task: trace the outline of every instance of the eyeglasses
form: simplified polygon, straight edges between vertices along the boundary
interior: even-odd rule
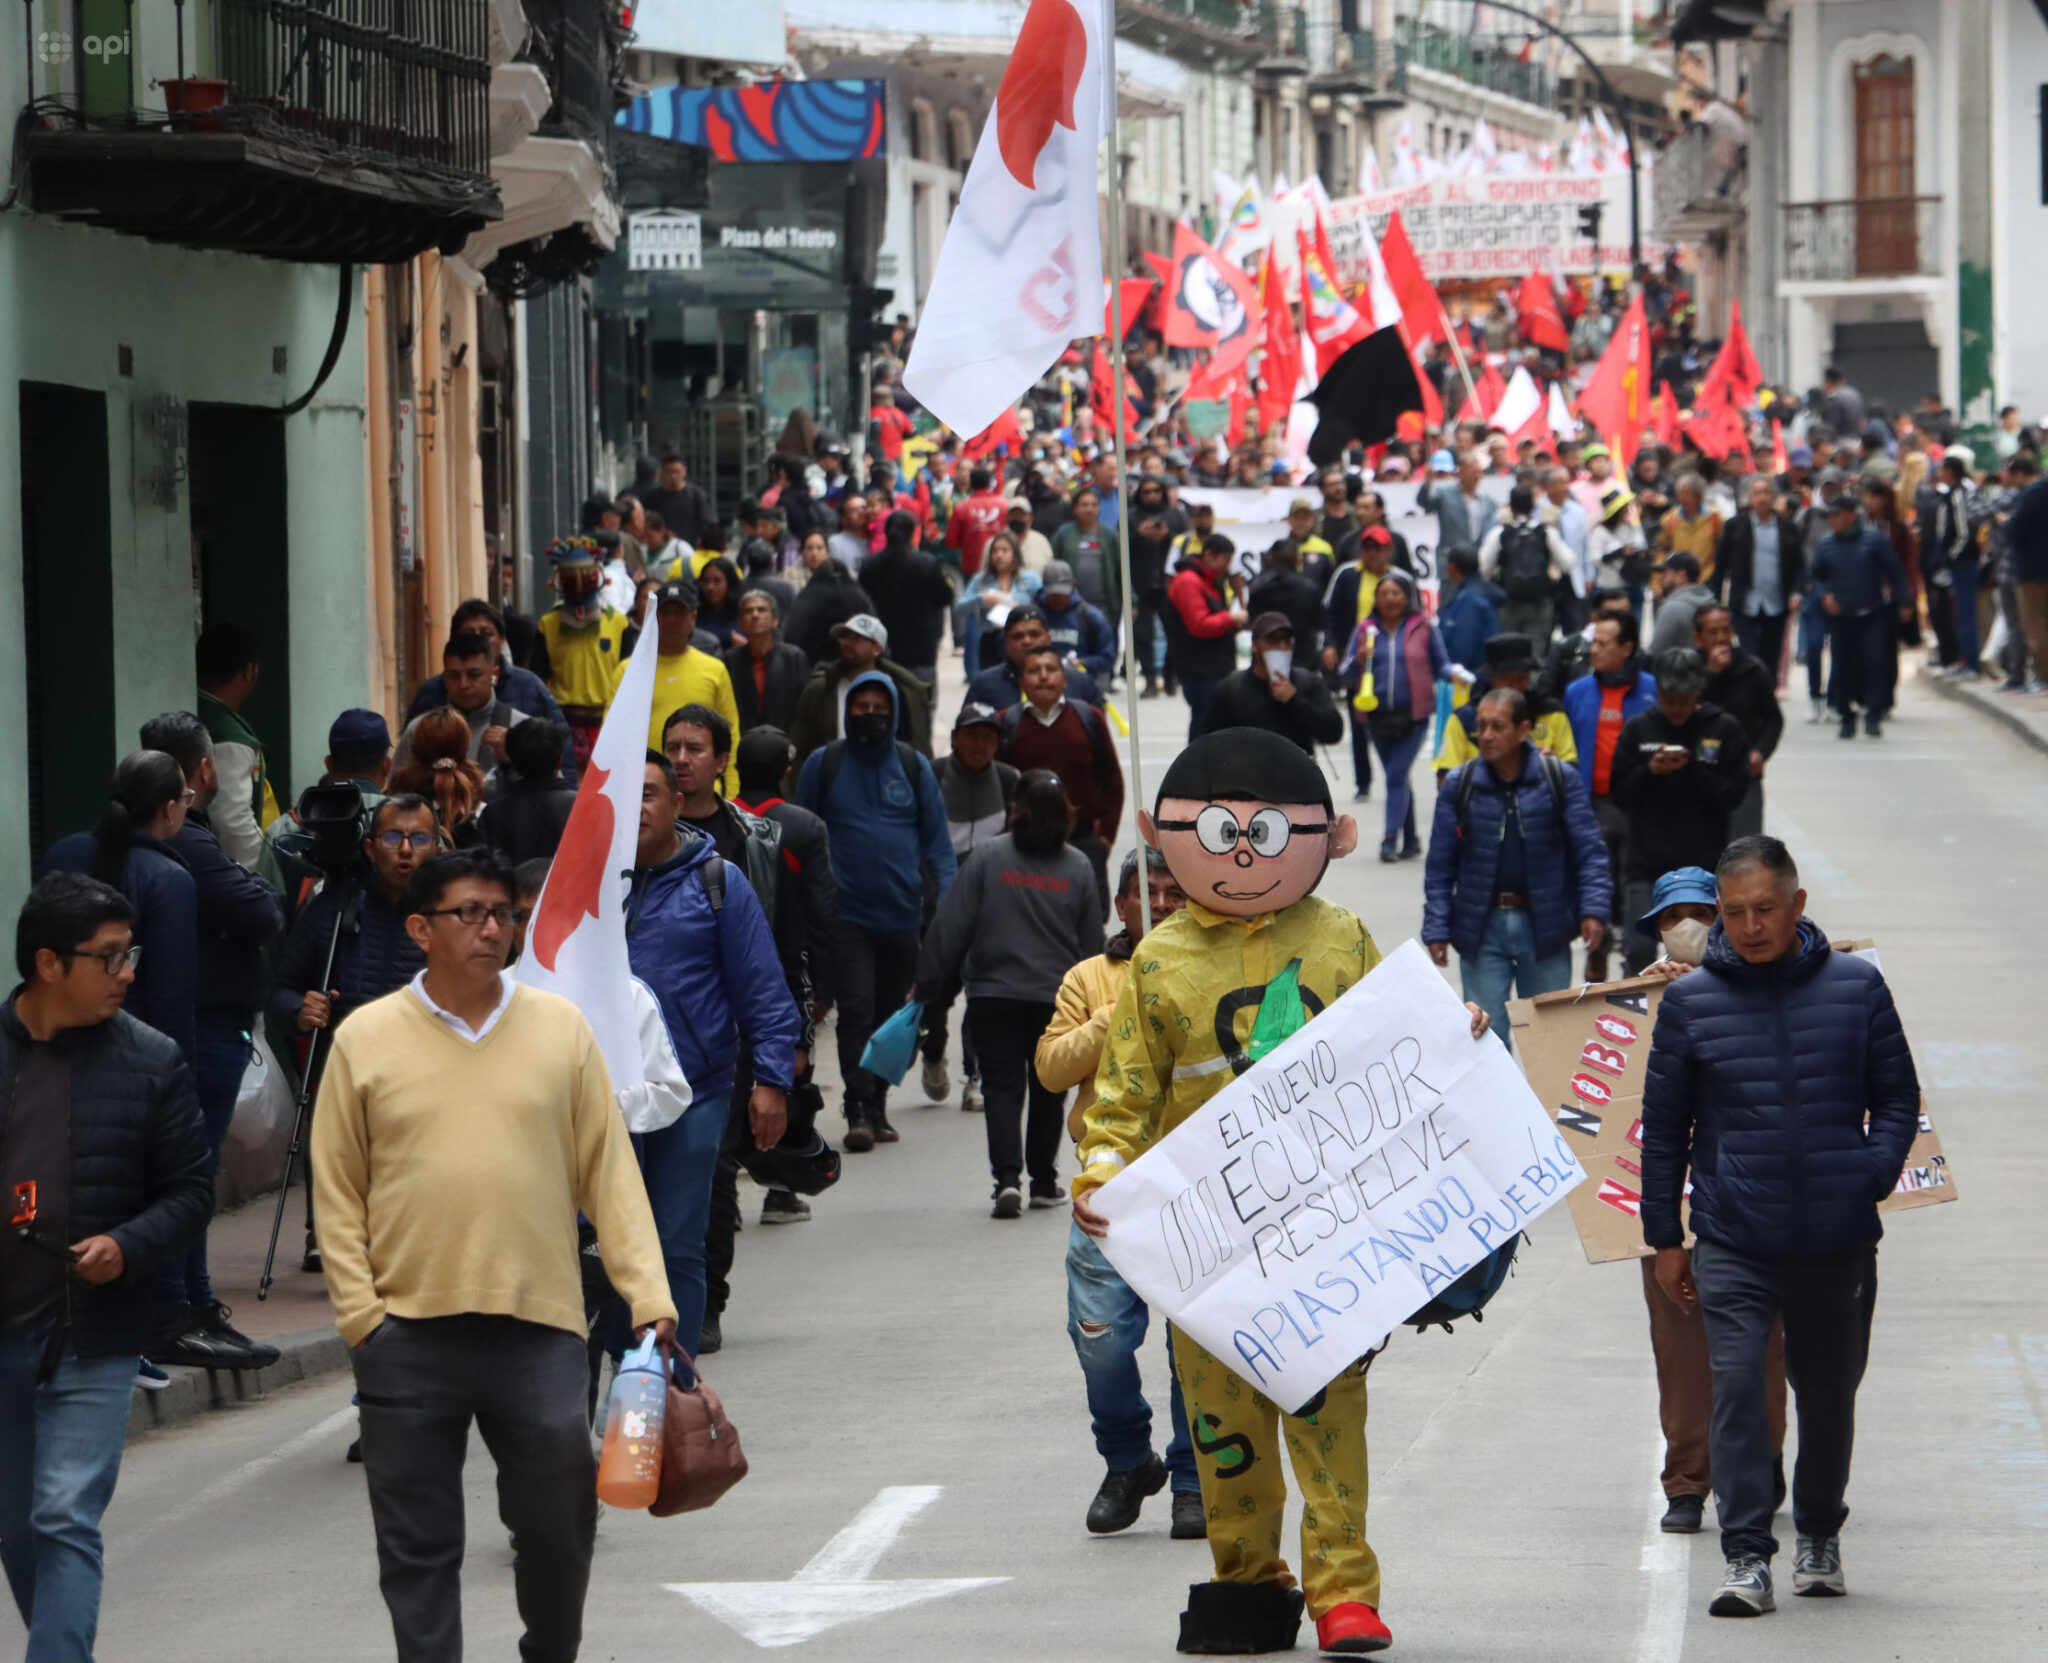
[[[188,807],[196,801],[197,793],[195,789],[188,787],[183,790],[181,797],[181,802]]]
[[[377,841],[386,848],[394,850],[405,847],[421,850],[433,847],[437,840],[435,834],[428,832],[405,832],[391,830],[378,834]]]
[[[1328,834],[1329,821],[1292,823],[1283,810],[1271,806],[1255,812],[1248,825],[1240,825],[1232,812],[1217,803],[1204,807],[1193,821],[1158,821],[1155,828],[1160,831],[1193,831],[1206,852],[1221,855],[1232,853],[1241,840],[1247,842],[1252,852],[1272,859],[1284,851],[1293,832],[1307,835]]]
[[[510,929],[515,922],[516,909],[508,905],[488,906],[482,902],[471,900],[451,908],[425,909],[421,915],[429,917],[454,916],[466,927],[480,927],[488,917],[502,929]]]
[[[109,977],[119,976],[124,965],[132,969],[139,967],[144,948],[137,944],[124,949],[115,949],[97,953],[75,950],[65,956],[72,959],[84,959],[97,962]]]

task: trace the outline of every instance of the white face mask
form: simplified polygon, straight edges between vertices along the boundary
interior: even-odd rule
[[[1263,654],[1269,678],[1287,679],[1291,673],[1292,649],[1266,649]]]
[[[1683,919],[1661,931],[1661,937],[1669,958],[1676,962],[1697,966],[1702,964],[1711,929],[1710,924],[1695,919]]]

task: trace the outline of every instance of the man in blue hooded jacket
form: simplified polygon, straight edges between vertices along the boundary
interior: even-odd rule
[[[895,736],[897,687],[891,678],[877,671],[858,675],[848,687],[843,737],[810,754],[800,770],[795,799],[826,822],[835,868],[850,877],[842,884],[834,930],[839,1012],[836,1032],[848,1128],[844,1147],[856,1153],[899,1140],[886,1115],[887,1082],[859,1065],[878,1020],[897,1010],[910,990],[916,966],[928,881],[941,901],[958,870],[941,789],[928,759]]]
[[[1794,1593],[1822,1597],[1846,1592],[1838,1548],[1854,1437],[1854,1399],[1866,1365],[1876,1289],[1877,1204],[1895,1188],[1920,1119],[1917,1075],[1889,989],[1875,963],[1834,949],[1804,913],[1805,898],[1791,854],[1779,840],[1756,835],[1731,843],[1716,866],[1721,921],[1712,927],[1702,965],[1671,983],[1658,1010],[1642,1102],[1642,1225],[1661,1289],[1684,1310],[1702,1312],[1714,1381],[1709,1454],[1727,1570],[1711,1614],[1750,1617],[1775,1609],[1771,1577],[1774,1476],[1766,1403],[1766,1348],[1774,1319],[1783,1314],[1786,1373],[1795,1386],[1799,1434],[1792,1493],[1796,1530]],[[1689,1172],[1694,1249],[1688,1254],[1680,1208]]]
[[[654,993],[693,1097],[689,1109],[667,1128],[635,1138],[677,1309],[677,1333],[692,1347],[703,1330],[706,1295],[706,1245],[713,1181],[742,1041],[751,1048],[754,1084],[746,1109],[757,1148],[773,1148],[784,1132],[801,1024],[763,908],[741,868],[720,858],[711,837],[680,819],[681,799],[674,767],[660,752],[647,752],[638,844],[625,925],[632,973]]]

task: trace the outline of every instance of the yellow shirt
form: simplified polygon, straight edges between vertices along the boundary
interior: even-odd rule
[[[721,659],[692,647],[681,654],[660,656],[657,660],[648,744],[650,749],[663,750],[663,730],[670,715],[683,706],[694,703],[705,705],[716,711],[730,725],[735,751],[740,734],[740,721],[728,671]],[[730,764],[724,777],[725,795],[731,799],[739,790],[736,768]]]
[[[1296,959],[1304,1004],[1313,1018],[1360,981],[1381,959],[1377,948],[1357,915],[1311,894],[1286,909],[1247,920],[1212,912],[1193,901],[1159,925],[1141,941],[1108,1022],[1108,1038],[1078,1151],[1082,1169],[1072,1188],[1079,1195],[1107,1181],[1210,1099],[1232,1079],[1267,985]]]
[[[1576,763],[1578,759],[1574,735],[1568,719],[1562,711],[1554,710],[1537,717],[1533,725],[1531,739],[1540,751],[1545,751],[1566,763]],[[1443,773],[1477,757],[1479,752],[1461,722],[1454,717],[1446,726],[1444,741],[1433,763],[1436,772]]]
[[[310,1147],[320,1246],[337,1328],[351,1346],[365,1339],[389,1314],[413,1320],[470,1313],[508,1316],[586,1334],[577,1227],[579,1210],[595,1224],[607,1273],[639,1325],[676,1316],[651,1208],[602,1056],[582,1012],[558,995],[518,986],[481,1041],[459,1038],[408,986],[364,1006],[337,1028],[320,1091]]]
[[[624,637],[630,621],[622,612],[606,607],[593,623],[579,627],[566,623],[559,608],[550,609],[537,620],[537,629],[547,644],[550,662],[549,689],[562,706],[607,710],[623,677],[625,664]]]

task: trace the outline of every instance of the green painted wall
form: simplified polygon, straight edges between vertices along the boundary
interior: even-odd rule
[[[1989,266],[1963,258],[1958,265],[1959,369],[1960,382],[1958,412],[1971,443],[1983,443],[1989,439],[1997,405],[1993,383],[1994,293],[1992,273]]]
[[[17,210],[0,216],[0,921],[11,917],[29,878],[21,568],[20,383],[26,379],[101,391],[107,395],[114,599],[111,617],[80,617],[78,628],[113,632],[118,750],[128,749],[142,720],[167,708],[192,708],[196,611],[188,503],[182,484],[174,508],[158,508],[135,485],[136,418],[152,396],[276,407],[302,394],[322,360],[336,309],[338,270],[160,247],[142,239],[54,222]],[[370,703],[366,554],[364,356],[358,279],[347,345],[314,405],[287,422],[286,465],[290,579],[293,752],[301,775],[324,754],[326,726],[338,709]],[[120,368],[123,345],[133,353],[130,374]]]

